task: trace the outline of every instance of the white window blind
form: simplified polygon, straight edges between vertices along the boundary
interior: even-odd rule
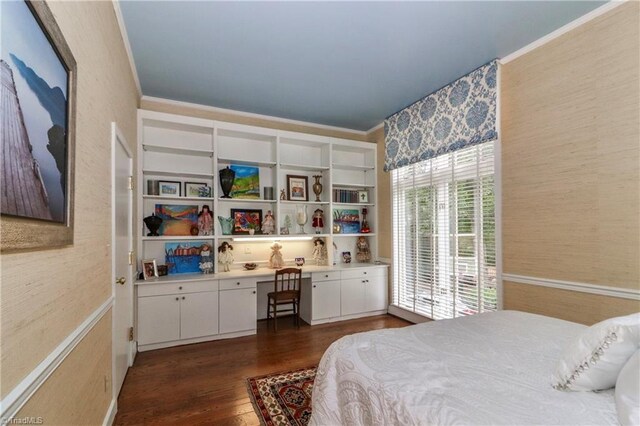
[[[495,246],[494,179],[494,142],[488,142],[404,167],[392,170],[394,248],[393,305],[435,319],[453,318],[497,309]]]

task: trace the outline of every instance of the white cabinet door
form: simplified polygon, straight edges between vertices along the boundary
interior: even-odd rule
[[[339,317],[341,313],[341,284],[339,280],[331,281],[313,282],[311,295],[312,301],[312,319],[316,320]]]
[[[366,283],[365,285],[366,289],[366,311],[372,311],[387,310],[387,283],[386,276],[375,276],[365,279]]]
[[[180,303],[179,296],[175,295],[142,297],[138,298],[138,342],[143,345],[178,340],[180,337]]]
[[[211,292],[193,293],[181,295],[181,301],[180,339],[186,339],[214,335],[218,333],[218,291]]]
[[[219,291],[219,310],[220,314],[219,333],[227,333],[254,330],[256,329],[257,313],[257,299],[256,288],[248,288],[244,289]]]
[[[356,278],[354,279],[342,280],[341,285],[341,312],[342,316],[366,312],[365,287],[365,279]]]

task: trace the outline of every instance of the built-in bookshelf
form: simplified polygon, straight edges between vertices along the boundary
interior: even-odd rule
[[[211,245],[215,254],[216,247],[224,241],[234,244],[235,269],[248,262],[265,263],[270,252],[269,245],[277,239],[288,249],[282,251],[287,262],[296,257],[304,257],[311,262],[313,247],[312,239],[318,237],[323,239],[328,250],[329,264],[336,258],[341,262],[341,252],[350,251],[355,263],[356,243],[359,236],[367,237],[374,261],[377,255],[376,146],[370,143],[237,124],[142,110],[138,111],[138,168],[136,233],[138,268],[142,259],[156,259],[158,264],[165,264],[165,243],[180,242]],[[142,220],[156,211],[156,205],[196,206],[199,212],[205,204],[213,211],[214,223],[212,236],[182,236],[174,235],[150,236]],[[230,217],[232,209],[261,210],[263,216],[270,210],[275,219],[275,233],[271,235],[224,235],[217,216]],[[219,179],[219,171],[232,165],[257,167],[260,186],[258,199],[224,198]],[[287,176],[294,176],[307,181],[307,201],[295,201],[281,198],[281,191],[287,192]],[[362,208],[366,208],[370,233],[362,233],[350,221],[340,228],[340,218],[362,217]],[[324,226],[317,235],[312,225],[314,211],[321,209],[324,215]],[[207,194],[192,194],[185,191],[187,184],[207,185],[211,191]],[[334,197],[334,190],[349,191],[353,194],[367,194],[363,199],[342,199]],[[308,219],[301,233],[296,221],[296,213],[300,207],[306,208]],[[318,176],[323,188],[318,201],[313,190],[314,176]],[[288,234],[281,231],[288,216],[291,223]],[[166,184],[160,192],[160,183]]]

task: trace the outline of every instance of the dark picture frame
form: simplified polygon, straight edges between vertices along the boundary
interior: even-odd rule
[[[177,181],[158,180],[158,192],[159,196],[165,197],[178,198],[182,196],[182,182]],[[169,192],[165,192],[167,187],[172,187],[176,190],[176,194]]]
[[[308,177],[300,175],[286,175],[287,187],[287,194],[288,200],[293,201],[308,201]]]
[[[26,1],[3,5],[3,12],[12,23],[18,22],[18,17],[27,24],[13,27],[3,25],[1,39],[13,40],[22,31],[31,38],[36,33],[39,45],[35,41],[20,52],[7,49],[8,59],[3,56],[2,67],[9,69],[1,75],[11,76],[12,80],[6,83],[15,85],[15,78],[23,79],[36,98],[47,99],[42,107],[51,119],[50,128],[37,131],[38,139],[46,141],[39,146],[29,147],[39,142],[35,139],[1,137],[3,154],[22,158],[15,165],[22,170],[20,184],[29,181],[30,190],[17,191],[18,183],[13,179],[0,178],[3,200],[10,192],[36,195],[35,209],[23,206],[3,204],[0,214],[0,252],[45,249],[72,245],[74,240],[74,201],[77,64],[69,47],[46,2],[36,1]],[[22,134],[28,134],[23,116],[33,113],[30,105],[20,103],[19,113],[9,116],[8,108],[2,111],[2,120],[11,120],[23,128]],[[27,56],[46,50],[48,54],[44,67],[48,70],[39,69]],[[49,68],[58,70],[63,78],[56,81],[47,81],[42,77],[48,74]],[[16,92],[16,103],[21,95]],[[39,154],[44,161],[37,160]]]
[[[184,182],[184,196],[188,197],[211,198],[211,187],[207,183],[203,182]],[[197,195],[191,195],[192,190]],[[203,191],[202,188],[206,188],[206,191]]]
[[[239,235],[249,235],[249,224],[251,223],[256,224],[255,233],[259,233],[262,225],[262,210],[256,209],[230,209],[231,217],[233,221],[233,225],[232,234]]]

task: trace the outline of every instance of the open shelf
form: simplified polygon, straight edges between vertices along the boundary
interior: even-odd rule
[[[299,201],[281,200],[280,203],[283,204],[294,205],[298,204],[315,205],[327,205],[330,203],[327,201],[322,201],[318,202],[314,201]]]
[[[332,234],[332,235],[334,238],[339,237],[350,237],[369,236],[374,236],[377,234],[373,233],[354,233],[350,234]]]
[[[292,170],[311,171],[315,171],[320,172],[330,170],[330,167],[326,166],[303,165],[294,164],[290,164],[286,163],[286,164],[281,163],[280,168],[284,170]]]
[[[335,169],[345,170],[360,171],[372,171],[376,168],[373,166],[363,166],[359,165],[341,164],[334,163],[332,166]]]
[[[192,149],[171,147],[149,144],[143,144],[142,146],[144,151],[164,153],[172,154],[185,155],[196,156],[213,157],[213,150],[206,150]]]
[[[189,241],[208,240],[212,240],[216,237],[212,235],[210,236],[146,236],[140,237],[144,241]]]
[[[210,179],[213,178],[213,174],[203,173],[194,173],[183,171],[167,171],[159,170],[143,169],[142,172],[146,175],[164,176],[175,177],[184,177],[182,178],[190,177]]]
[[[208,201],[210,202],[215,200],[211,197],[172,197],[168,196],[150,195],[142,195],[143,199],[159,200],[178,201]]]
[[[273,200],[253,199],[229,198],[220,198],[219,197],[218,202],[227,203],[239,203],[262,204],[273,204],[277,203],[277,200]]]
[[[341,206],[362,206],[364,207],[369,206],[373,206],[376,204],[370,203],[348,203],[338,202],[334,202],[333,205],[338,207]]]
[[[373,188],[376,186],[372,184],[366,184],[346,183],[338,183],[334,182],[332,187],[351,188]]]
[[[234,159],[218,157],[218,163],[225,163],[239,165],[244,165],[258,167],[264,167],[271,168],[276,166],[276,162],[268,161],[247,161],[240,159]]]

